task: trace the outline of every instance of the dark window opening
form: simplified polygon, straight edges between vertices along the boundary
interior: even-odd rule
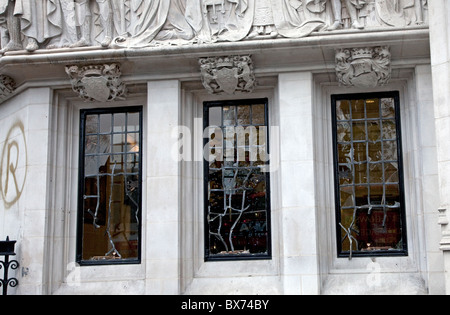
[[[343,257],[407,255],[407,240],[405,216],[405,201],[404,194],[399,92],[332,96],[333,118],[335,181],[336,193],[338,256]]]
[[[268,139],[268,100],[264,99],[222,102],[207,102],[204,107],[205,139],[205,246],[206,260],[225,260],[270,259],[271,255],[270,190],[270,177],[266,169],[269,164],[268,154],[269,150]]]
[[[82,264],[140,263],[141,234],[142,152],[142,107],[82,110],[80,126],[79,212],[77,242],[77,261]]]

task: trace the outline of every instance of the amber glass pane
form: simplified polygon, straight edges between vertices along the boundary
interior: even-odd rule
[[[266,115],[265,110],[266,106],[264,105],[255,105],[253,106],[252,107],[252,125],[265,125],[266,123]]]
[[[380,110],[379,99],[368,99],[367,101],[366,99],[367,111],[367,117],[368,119],[375,118],[379,118],[380,116]]]
[[[352,119],[354,120],[361,119],[365,119],[365,101],[363,100],[353,100],[352,102],[351,100]]]

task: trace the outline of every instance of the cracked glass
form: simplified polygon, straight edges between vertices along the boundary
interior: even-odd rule
[[[141,108],[124,109],[86,110],[81,111],[81,144],[80,148],[82,156],[80,160],[80,212],[79,216],[77,255],[79,262],[96,264],[132,261],[140,260],[141,194],[142,170],[141,166],[142,138],[141,133],[142,125]]]
[[[334,126],[337,209],[338,248],[340,256],[375,255],[405,254],[407,250],[403,185],[401,173],[402,162],[401,155],[401,149],[399,103],[398,93],[389,93],[385,94],[338,96],[333,96],[333,116]]]
[[[269,174],[263,170],[270,163],[266,157],[268,150],[268,134],[267,99],[230,102],[205,103],[205,127],[210,135],[204,148],[210,152],[209,161],[205,161],[205,251],[207,260],[224,259],[269,259],[271,254],[270,239],[270,221]]]

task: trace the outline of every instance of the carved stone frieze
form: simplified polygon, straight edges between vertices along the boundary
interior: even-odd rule
[[[108,102],[123,99],[126,93],[126,86],[121,78],[122,72],[121,74],[120,64],[115,63],[111,64],[94,65],[80,66],[75,65],[66,67],[66,72],[69,76],[71,80],[73,90],[83,99],[87,101],[91,101]]]
[[[349,87],[353,86],[363,88],[371,88],[388,84],[391,77],[392,68],[391,67],[391,59],[390,48],[387,46],[380,46],[376,47],[365,47],[338,49],[336,52],[336,69],[338,80],[341,85]]]
[[[201,69],[202,81],[204,86],[210,94],[226,94],[231,95],[240,92],[248,93],[252,92],[255,86],[256,82],[252,60],[250,56],[227,56],[225,57],[221,57],[201,58],[199,61]]]
[[[15,81],[11,77],[4,75],[0,75],[0,101],[4,100],[12,94],[13,94],[16,89],[16,85]]]
[[[163,45],[178,45],[238,41],[257,39],[271,39],[279,37],[298,38],[308,36],[315,32],[331,32],[341,29],[405,28],[429,23],[427,0],[267,0],[158,0],[146,1],[124,0],[0,0],[0,25],[8,36],[3,39],[0,54],[26,49],[29,53],[39,49],[76,48],[90,46],[121,48],[149,47]]]

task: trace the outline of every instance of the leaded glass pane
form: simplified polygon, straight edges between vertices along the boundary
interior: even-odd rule
[[[80,214],[77,257],[80,263],[100,264],[127,261],[138,261],[140,257],[141,193],[142,172],[141,167],[141,110],[111,109],[112,110],[82,110],[81,138],[83,159],[83,165],[80,170],[82,185],[80,204]]]
[[[399,137],[399,118],[398,98],[395,93],[390,96],[376,97],[376,94],[366,97],[360,95],[354,97],[336,97],[334,103],[334,127],[336,146],[336,173],[338,177],[336,181],[338,195],[337,202],[338,210],[337,220],[340,238],[338,242],[339,254],[346,256],[381,254],[402,253],[407,253],[404,202],[401,173],[401,141]]]
[[[257,100],[256,101],[236,102],[231,105],[218,103],[211,104],[205,103],[205,112],[206,116],[205,127],[216,126],[213,132],[209,132],[209,147],[213,143],[215,147],[221,147],[225,148],[223,152],[217,151],[212,160],[206,162],[207,171],[205,207],[206,215],[206,253],[207,259],[238,259],[269,258],[271,254],[270,243],[270,223],[269,176],[263,169],[268,164],[266,160],[268,132],[265,101]],[[220,133],[224,137],[216,137]]]

